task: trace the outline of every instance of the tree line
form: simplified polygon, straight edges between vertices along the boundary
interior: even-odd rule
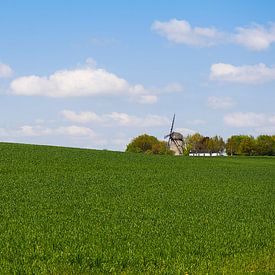
[[[226,143],[222,137],[218,136],[210,137],[204,136],[197,133],[192,135],[187,136],[184,141],[185,154],[189,154],[191,152],[199,152],[218,153],[226,152],[226,154],[231,156],[235,155],[258,156],[275,156],[275,135],[261,135],[255,138],[255,137],[248,135],[234,135],[227,139]]]
[[[225,141],[222,137],[218,136],[210,137],[195,133],[184,138],[183,143],[183,149],[184,155],[188,155],[191,153],[209,153],[210,155],[215,153],[220,155],[225,153],[231,156],[235,155],[256,156],[275,156],[275,135],[262,135],[255,137],[248,135],[233,135]],[[167,142],[158,140],[156,137],[144,134],[133,139],[127,146],[126,151],[130,152],[152,154],[172,154],[174,153],[168,149]]]
[[[255,138],[253,136],[243,135],[233,135],[227,140],[226,147],[226,151],[228,155],[235,155],[262,156],[267,155],[271,156],[275,156],[275,135],[269,136],[271,135],[261,135]]]

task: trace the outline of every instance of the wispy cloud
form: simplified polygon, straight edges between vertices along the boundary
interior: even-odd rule
[[[275,126],[275,116],[273,115],[268,115],[263,113],[245,112],[237,112],[235,113],[230,113],[225,115],[224,118],[224,123],[229,126],[233,127],[242,128],[254,128]]]
[[[49,127],[38,125],[24,125],[14,129],[10,128],[0,128],[0,137],[5,140],[14,142],[25,142],[30,143],[34,142],[37,144],[46,144],[59,145],[59,139],[63,140],[66,139],[68,146],[87,147],[94,148],[94,147],[106,145],[108,143],[106,138],[100,134],[96,133],[92,128],[74,125],[54,127]]]
[[[233,98],[227,97],[222,97],[210,96],[212,97],[208,97],[207,102],[207,106],[212,109],[228,109],[234,106],[235,104],[235,102],[231,99]]]
[[[151,29],[167,39],[168,41],[179,44],[183,44],[191,46],[207,47],[222,44],[234,44],[242,46],[252,50],[258,51],[268,49],[275,40],[275,24],[271,23],[266,26],[255,24],[243,27],[237,27],[232,33],[221,31],[214,27],[199,27],[197,26],[193,27],[187,20],[170,19],[172,20],[162,22],[158,20],[152,23]]]
[[[169,93],[171,92],[172,93],[176,92],[175,93],[184,91],[184,88],[182,84],[177,82],[173,82],[168,84],[162,88],[160,88],[161,93],[162,92]]]
[[[172,42],[180,44],[185,44],[191,46],[212,46],[216,44],[220,41],[222,37],[222,33],[221,33],[216,29],[212,27],[192,27],[188,21],[184,20],[171,19],[171,20],[164,22],[156,21],[152,24],[151,29],[167,39]]]
[[[0,62],[0,78],[8,78],[12,76],[13,72],[12,68],[8,65]]]
[[[211,66],[210,71],[210,79],[219,81],[228,82],[242,83],[247,84],[255,84],[262,83],[275,80],[275,67],[269,67],[262,63],[254,65],[250,65],[236,66],[230,64],[222,63],[216,63]]]
[[[91,123],[100,124],[103,126],[114,126],[137,127],[154,127],[166,125],[169,125],[170,122],[168,118],[162,116],[154,115],[148,115],[141,117],[130,115],[126,113],[114,112],[100,115],[94,112],[88,112],[90,111],[82,112],[78,113],[70,110],[63,110],[61,113],[64,118],[75,123]]]
[[[275,42],[275,24],[270,24],[269,26],[265,27],[261,25],[257,24],[253,24],[253,25],[245,27],[238,27],[235,34],[232,37],[233,42],[240,45],[250,49],[258,51],[268,49],[271,45],[271,44]]]
[[[32,126],[34,125],[25,125],[13,130],[4,130],[2,127],[2,134],[6,132],[6,135],[13,135],[27,137],[33,137],[58,135],[62,135],[76,137],[80,137],[82,136],[94,138],[97,136],[95,132],[91,129],[87,127],[83,127],[74,125],[54,128],[50,128],[38,125]]]

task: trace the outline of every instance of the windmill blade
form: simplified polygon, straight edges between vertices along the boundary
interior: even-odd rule
[[[175,118],[175,114],[174,114],[171,127],[170,131],[170,135],[171,135],[173,130]]]
[[[164,138],[165,139],[171,135],[172,134],[167,134],[169,135],[165,135]]]
[[[171,136],[170,134],[169,137],[167,145],[169,149],[170,148]]]

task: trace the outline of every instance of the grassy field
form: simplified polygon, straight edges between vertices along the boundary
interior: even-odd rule
[[[275,272],[275,157],[205,158],[175,157],[167,156],[148,156],[113,152],[54,147],[0,143],[0,274],[13,273],[49,273],[58,274],[123,273],[127,274],[148,273],[188,274],[263,272],[270,273]]]

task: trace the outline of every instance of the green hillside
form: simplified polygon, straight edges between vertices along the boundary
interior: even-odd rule
[[[78,274],[103,273],[170,273],[214,273],[275,272],[275,157],[238,157],[203,158],[160,156],[150,156],[103,151],[55,147],[0,143],[0,240],[0,273],[28,273]]]

